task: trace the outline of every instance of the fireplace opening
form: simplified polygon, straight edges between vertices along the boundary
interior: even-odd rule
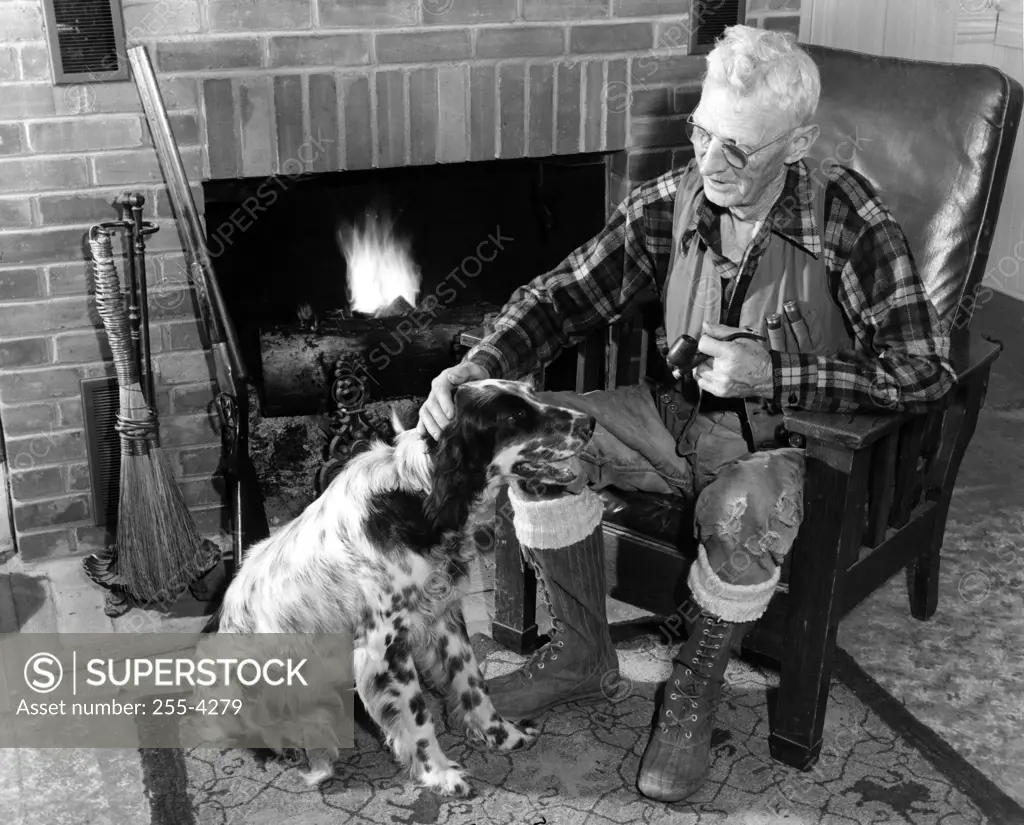
[[[394,407],[408,420],[428,392],[430,379],[459,359],[459,331],[479,327],[508,300],[515,289],[552,268],[600,231],[606,219],[607,154],[585,154],[541,159],[503,160],[253,179],[217,180],[204,183],[208,247],[255,386],[250,421],[253,455],[265,487],[294,488],[296,475],[311,470],[320,489],[329,481],[330,472],[382,428]],[[310,497],[296,489],[297,506]]]
[[[435,315],[444,310],[485,305],[501,308],[515,288],[557,265],[569,252],[595,235],[605,222],[605,155],[598,154],[551,158],[463,163],[257,179],[211,181],[204,184],[209,248],[228,307],[244,343],[247,365],[254,376],[262,376],[259,330],[316,328],[330,318],[367,314],[354,305],[344,242],[345,230],[368,233],[376,226],[390,232],[390,240],[403,247],[419,275],[418,300],[436,305]]]

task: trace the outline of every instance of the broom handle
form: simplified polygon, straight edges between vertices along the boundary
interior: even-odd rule
[[[180,155],[174,139],[147,47],[141,44],[127,50],[133,75],[153,139],[155,149],[165,178],[173,208],[178,216],[189,273],[194,283],[201,316],[211,341],[218,367],[218,377],[222,391],[239,392],[236,383],[247,384],[248,376],[241,354],[237,333],[227,311],[204,239],[204,233]]]
[[[124,297],[121,291],[112,249],[111,232],[95,225],[89,232],[89,241],[94,267],[97,309],[104,326],[112,353],[118,382],[121,387],[128,387],[139,382],[138,373],[124,305]]]
[[[144,194],[136,192],[129,197],[134,227],[133,231],[135,252],[136,274],[138,280],[139,300],[141,315],[141,367],[148,404],[152,409],[156,409],[155,390],[155,379],[152,366],[145,247],[145,235],[147,234],[142,217],[142,208],[145,203]]]

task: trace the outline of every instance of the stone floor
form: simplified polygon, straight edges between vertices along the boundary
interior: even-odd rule
[[[150,821],[150,810],[143,786],[142,768],[137,749],[60,749],[0,748],[0,813],[6,823],[16,825],[144,825]],[[26,567],[15,558],[0,567],[0,633],[114,633],[115,625],[103,612],[103,595],[85,576],[79,559],[67,559]]]
[[[0,812],[6,825],[145,825],[150,819],[136,750],[41,750],[0,748]],[[1007,346],[994,371],[990,397],[964,465],[951,510],[950,523],[979,521],[979,513],[1017,513],[1016,532],[1010,542],[1018,560],[1024,552],[1024,499],[1018,486],[1024,470],[1024,441],[1018,437],[1024,406],[1024,359],[1019,342],[1024,342],[1024,305],[998,295],[980,310],[973,329],[1002,340]],[[80,559],[66,559],[25,567],[16,557],[0,565],[0,633],[192,631],[200,628],[207,605],[184,597],[169,614],[136,610],[114,621],[103,615],[103,594],[83,575]],[[492,606],[491,570],[487,559],[480,559],[472,570],[465,603],[469,632],[489,632],[489,616]],[[1001,760],[998,743],[986,750],[984,771],[1008,792],[1024,803],[1024,789],[999,778],[1020,773],[1015,741],[1021,739],[1022,724],[1015,735],[1007,737]],[[938,621],[916,624],[904,607],[895,610],[882,634],[909,635],[916,645],[943,644],[950,629]],[[921,678],[921,663],[908,662],[905,674],[899,656],[874,665],[883,669],[876,676],[885,687],[911,705],[915,698],[913,687]],[[942,662],[946,668],[969,674],[976,669],[975,659],[984,653],[982,638],[974,641],[959,627],[956,658]],[[840,642],[857,655],[854,634],[870,628],[874,607],[869,599],[841,625]],[[959,734],[970,750],[970,730],[977,722],[967,713],[959,723],[956,717],[937,720],[949,729],[943,733],[956,747]],[[641,612],[609,599],[609,617],[612,622],[634,620]],[[1007,596],[1021,610],[1021,593],[1017,588]],[[1018,702],[1024,702],[1024,688],[1019,687]],[[971,593],[963,599],[980,605]],[[980,516],[980,527],[985,528],[986,515]],[[893,591],[902,586],[893,579]]]

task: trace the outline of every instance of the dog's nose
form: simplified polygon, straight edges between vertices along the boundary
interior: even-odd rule
[[[596,418],[593,416],[587,416],[587,432],[593,433],[596,427]]]

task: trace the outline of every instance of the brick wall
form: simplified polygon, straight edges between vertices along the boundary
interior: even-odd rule
[[[697,100],[704,59],[685,55],[689,23],[684,0],[265,0],[123,0],[129,42],[149,44],[177,140],[200,207],[202,179],[268,176],[268,188],[297,173],[615,150],[609,198],[619,198],[632,182],[657,174],[688,156],[682,122]],[[147,215],[162,227],[149,241],[152,335],[162,439],[201,529],[215,535],[221,527],[221,503],[212,474],[219,460],[219,439],[211,412],[211,366],[199,336],[194,304],[182,273],[180,247],[151,141],[131,82],[52,86],[41,4],[35,0],[0,0],[0,415],[11,477],[12,505],[18,549],[26,559],[92,552],[113,539],[93,526],[79,384],[82,378],[114,374],[84,261],[85,232],[92,223],[111,218],[110,199],[126,188],[144,191],[149,200]],[[750,20],[769,27],[796,27],[798,0],[749,0]],[[231,232],[243,232],[257,224],[262,203],[235,222]]]

